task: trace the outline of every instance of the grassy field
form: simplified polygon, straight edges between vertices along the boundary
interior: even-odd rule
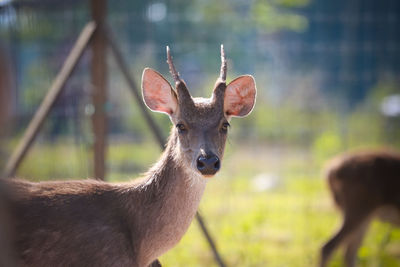
[[[242,147],[229,152],[221,174],[210,181],[200,207],[201,212],[208,220],[210,229],[217,240],[219,248],[228,266],[285,266],[292,267],[316,266],[319,248],[340,225],[340,216],[333,206],[324,181],[320,176],[320,170],[312,167],[313,163],[306,152],[279,148],[272,149],[267,147],[247,148]],[[400,231],[387,224],[374,222],[359,253],[360,266],[400,266]],[[199,231],[198,225],[194,222],[190,229],[178,246],[160,259],[165,266],[216,266]],[[332,261],[331,266],[342,266],[339,251]]]
[[[270,266],[275,267],[284,266],[293,267],[316,266],[319,248],[340,225],[340,216],[333,206],[317,163],[314,162],[310,152],[303,149],[243,144],[241,145],[228,145],[221,173],[209,181],[200,208],[202,215],[207,219],[207,223],[221,253],[228,266]],[[46,179],[89,176],[91,166],[85,148],[76,148],[72,145],[48,144],[41,143],[35,146],[22,166],[19,175],[33,180]],[[379,222],[373,222],[363,245],[359,252],[360,267],[400,266],[400,230]],[[111,172],[110,177],[112,181],[125,179],[147,169],[157,158],[160,153],[156,145],[152,143],[137,145],[115,144],[110,147],[108,168]],[[195,221],[178,246],[160,258],[164,266],[215,266],[212,255]],[[330,266],[342,266],[340,252],[336,252]]]

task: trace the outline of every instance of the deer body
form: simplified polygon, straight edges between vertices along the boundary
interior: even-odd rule
[[[175,141],[172,137],[166,151],[156,166],[139,182],[120,184],[111,184],[93,180],[79,181],[31,183],[20,180],[11,180],[6,182],[14,191],[18,238],[16,244],[24,263],[30,266],[133,266],[147,266],[158,257],[177,244],[189,226],[195,214],[207,181],[197,173],[189,173],[176,162],[170,151]]]
[[[0,182],[13,192],[11,200],[16,230],[15,243],[16,256],[21,266],[135,266],[139,267],[158,266],[157,258],[177,244],[188,228],[195,215],[206,184],[207,178],[212,176],[219,170],[226,140],[228,120],[233,116],[241,117],[247,115],[255,104],[255,84],[252,76],[241,76],[226,86],[225,79],[218,79],[211,99],[192,98],[172,63],[172,59],[167,48],[168,62],[176,84],[176,92],[172,87],[160,74],[151,69],[144,69],[142,80],[143,97],[146,104],[153,111],[166,113],[174,124],[165,151],[159,160],[144,177],[129,183],[112,184],[93,180],[33,183],[20,180],[0,180]],[[226,60],[221,46],[222,63],[221,72],[226,72]]]
[[[329,186],[336,204],[343,213],[343,222],[342,226],[339,230],[323,247],[321,253],[321,266],[326,266],[329,258],[332,253],[339,245],[346,244],[345,257],[346,266],[354,266],[358,249],[370,222],[375,217],[400,226],[400,154],[387,151],[375,151],[362,153],[350,154],[334,159],[330,165],[327,175]]]

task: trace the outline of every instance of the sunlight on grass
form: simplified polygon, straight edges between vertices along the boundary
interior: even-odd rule
[[[320,171],[317,167],[312,171],[307,170],[312,167],[308,161],[307,157],[299,157],[295,150],[292,155],[286,151],[279,151],[282,156],[279,168],[267,158],[273,158],[268,151],[264,151],[265,157],[260,157],[258,153],[248,153],[247,149],[243,148],[227,158],[222,173],[210,181],[200,207],[202,213],[208,220],[208,225],[228,266],[287,266],[292,267],[317,266],[319,248],[334,233],[341,223],[340,214],[335,209],[325,186],[325,182],[320,175]],[[360,266],[398,266],[399,261],[400,231],[382,223],[374,222],[360,251]],[[160,259],[164,266],[216,266],[196,223],[193,224],[178,246],[166,254]],[[279,172],[280,180],[276,187],[268,191],[257,192],[252,186],[253,177],[259,172]],[[343,266],[341,251],[337,251],[330,266]],[[383,250],[382,243],[390,233],[390,239]],[[304,168],[303,172],[299,172],[300,167]]]

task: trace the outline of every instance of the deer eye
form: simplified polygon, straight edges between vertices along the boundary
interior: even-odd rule
[[[229,126],[230,128],[230,124],[227,122],[226,122],[222,124],[221,129],[221,130],[223,133],[227,133],[228,129]]]
[[[180,123],[179,122],[176,126],[176,128],[177,128],[179,133],[183,133],[187,130],[184,124]]]

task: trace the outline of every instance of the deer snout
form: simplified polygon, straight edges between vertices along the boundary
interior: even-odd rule
[[[212,154],[208,155],[200,155],[197,160],[197,168],[203,176],[211,176],[215,174],[220,168],[221,164],[220,165],[220,160],[217,155]]]

